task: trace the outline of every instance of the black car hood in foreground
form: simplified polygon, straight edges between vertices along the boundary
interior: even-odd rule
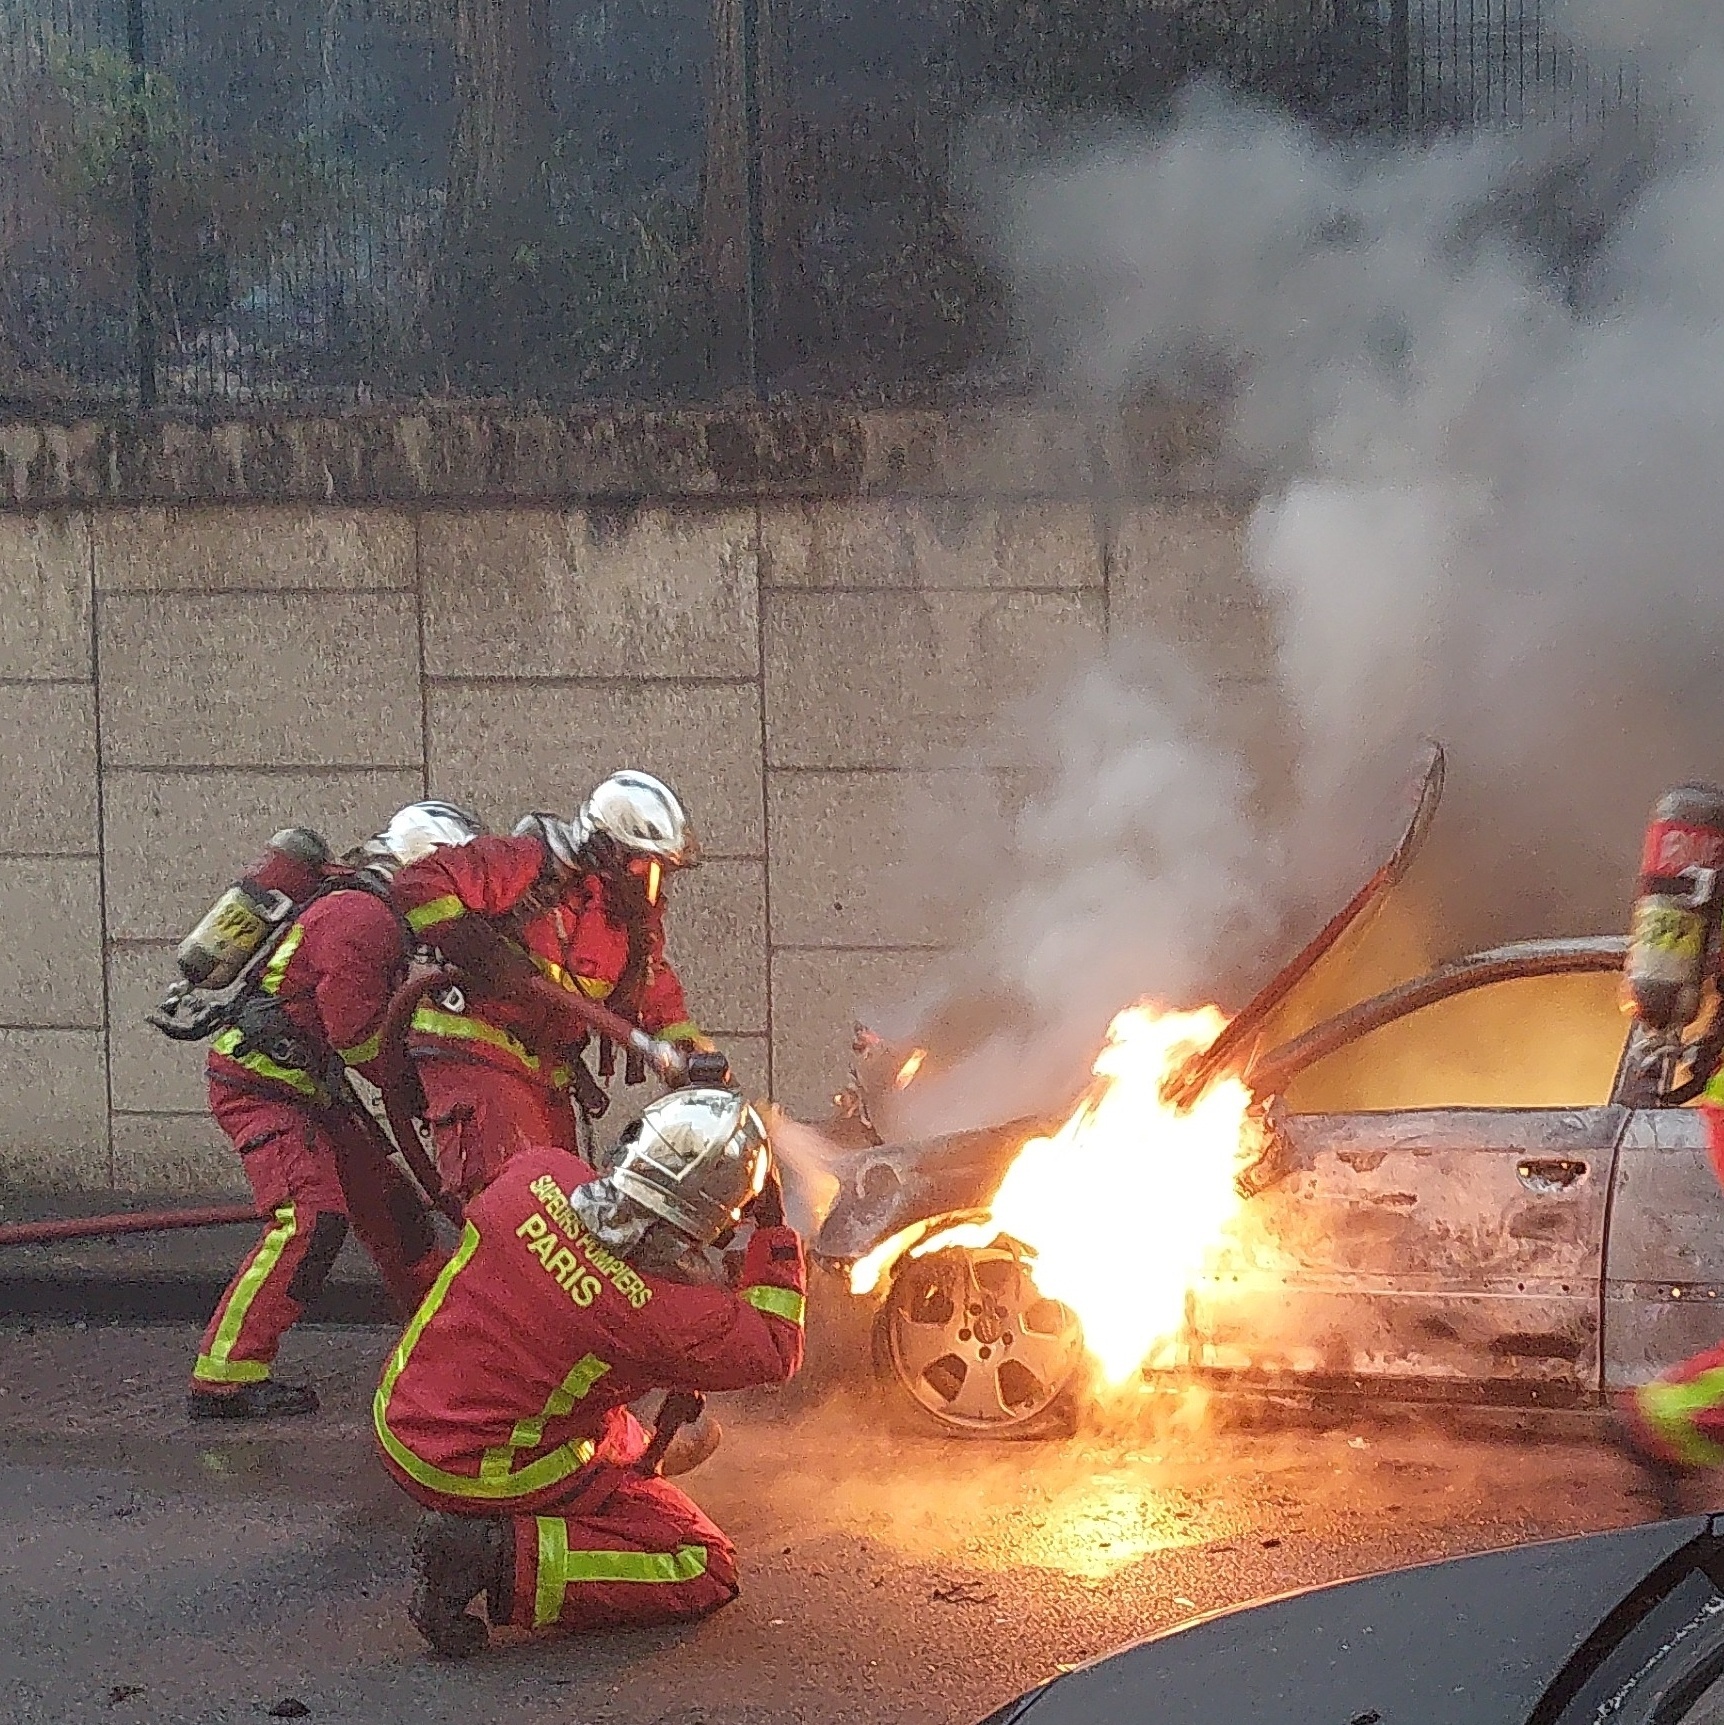
[[[1639,1719],[1637,1706],[1619,1713],[1621,1689],[1683,1638],[1684,1623],[1724,1632],[1724,1595],[1698,1568],[1724,1573],[1724,1515],[1666,1522],[1441,1562],[1325,1587],[1222,1613],[1161,1635],[1072,1672],[995,1712],[984,1725],[1346,1725],[1564,1725],[1577,1718]],[[1611,1697],[1592,1695],[1602,1681]]]

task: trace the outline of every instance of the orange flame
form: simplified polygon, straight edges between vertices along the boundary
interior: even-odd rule
[[[1217,1080],[1183,1113],[1161,1100],[1161,1084],[1183,1061],[1212,1042],[1227,1021],[1216,1007],[1172,1013],[1141,1003],[1116,1015],[1094,1067],[1095,1083],[1059,1131],[1023,1144],[984,1217],[919,1239],[921,1228],[904,1231],[855,1264],[852,1289],[869,1293],[906,1250],[917,1256],[953,1245],[986,1245],[1003,1232],[1030,1250],[1040,1292],[1075,1309],[1102,1382],[1120,1384],[1177,1337],[1185,1322],[1186,1299],[1241,1203],[1234,1176],[1262,1145],[1250,1093],[1236,1077]]]
[[[898,1070],[895,1080],[895,1088],[901,1091],[909,1085],[920,1070],[926,1058],[926,1049],[914,1049]]]

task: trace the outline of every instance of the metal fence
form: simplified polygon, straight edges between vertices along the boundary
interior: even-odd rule
[[[915,395],[984,366],[1006,347],[1004,289],[965,229],[954,161],[977,116],[1012,111],[1152,116],[1193,75],[1220,77],[1283,103],[1335,131],[1423,132],[1538,119],[1576,125],[1635,100],[1627,81],[1590,70],[1544,28],[1539,0],[869,0],[280,0],[0,0],[0,412],[91,402],[211,408],[273,402],[348,404],[432,396],[685,400],[743,391]]]

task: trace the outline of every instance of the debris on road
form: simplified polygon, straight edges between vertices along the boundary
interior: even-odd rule
[[[954,1604],[991,1604],[997,1599],[997,1592],[986,1589],[984,1583],[971,1581],[967,1582],[954,1582],[934,1588],[930,1595],[931,1601]]]

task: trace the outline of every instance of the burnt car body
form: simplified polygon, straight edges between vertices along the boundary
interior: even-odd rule
[[[1460,1720],[1502,1725],[1718,1725],[1724,1718],[1724,1516],[1666,1522],[1444,1561],[1315,1589],[1210,1616],[1083,1666],[996,1710],[983,1725],[1119,1725],[1142,1720],[1223,1725],[1271,1720],[1280,1725],[1449,1725]]]
[[[1273,1014],[1324,950],[1400,877],[1435,804],[1427,794],[1389,865],[1228,1027],[1226,1054],[1266,1109],[1269,1147],[1250,1177],[1240,1221],[1188,1297],[1183,1328],[1155,1369],[1243,1386],[1584,1407],[1717,1341],[1724,1330],[1724,1200],[1710,1166],[1703,1118],[1649,1081],[1635,1032],[1625,1026],[1615,1076],[1589,1106],[1424,1106],[1302,1113],[1285,1101],[1307,1072],[1403,1024],[1501,986],[1620,972],[1626,943],[1618,937],[1526,941],[1469,955],[1345,1008],[1277,1042],[1267,1033]],[[1039,1297],[1032,1256],[1005,1239],[982,1253],[955,1247],[899,1258],[875,1319],[875,1362],[924,1412],[950,1431],[1000,1436],[1039,1428],[1077,1386],[1083,1351],[1074,1316]],[[817,1259],[843,1269],[898,1236],[912,1241],[984,1211],[1019,1145],[1054,1122],[1021,1120],[928,1142],[857,1148],[833,1171],[839,1187],[812,1244]]]

